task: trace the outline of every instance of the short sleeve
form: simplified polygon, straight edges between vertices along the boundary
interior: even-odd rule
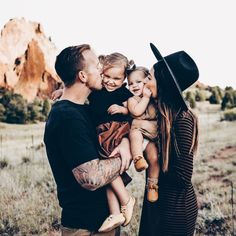
[[[124,84],[119,91],[119,97],[121,101],[121,102],[125,102],[126,101],[131,97],[134,95],[126,88],[126,84]]]
[[[71,169],[71,170],[80,165],[84,163],[98,158],[97,148],[96,146],[96,142],[93,138],[93,136],[89,128],[89,124],[85,120],[81,119],[70,119],[65,121],[61,130],[61,135],[58,136],[59,140],[60,148],[62,153],[61,153],[66,162]]]

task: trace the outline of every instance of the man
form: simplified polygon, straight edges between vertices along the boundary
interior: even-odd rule
[[[97,233],[96,231],[100,226],[109,213],[108,208],[105,189],[103,186],[115,179],[128,165],[131,159],[129,154],[124,159],[116,158],[101,160],[98,158],[97,143],[97,139],[94,127],[93,128],[85,101],[92,90],[98,90],[102,88],[101,67],[98,59],[88,44],[65,48],[57,57],[55,67],[58,74],[64,83],[65,86],[63,94],[59,101],[54,104],[48,118],[45,129],[44,140],[50,165],[56,182],[59,202],[62,209],[62,214],[61,218],[62,226],[62,235],[84,235],[102,235],[110,236],[119,235],[119,229],[106,233]],[[124,146],[129,141],[125,138],[113,153],[126,153]]]

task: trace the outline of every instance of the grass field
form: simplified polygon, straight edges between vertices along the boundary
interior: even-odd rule
[[[42,139],[44,128],[44,123],[28,125],[13,125],[0,123],[0,235],[59,235],[59,221],[60,211],[56,196],[55,184],[47,160],[45,150]],[[215,105],[210,105],[205,102],[203,103],[198,103],[195,112],[199,115],[200,133],[200,143],[197,155],[194,160],[193,184],[195,188],[198,200],[199,208],[199,213],[196,228],[196,235],[236,235],[233,228],[236,218],[235,213],[235,209],[236,161],[236,121],[232,122],[220,121],[221,117],[219,106]],[[129,190],[137,199],[137,204],[131,224],[122,230],[122,235],[136,236],[138,231],[144,188],[144,173],[137,173],[131,165],[129,172],[133,179],[132,183],[128,186]],[[234,193],[234,201],[231,199]]]

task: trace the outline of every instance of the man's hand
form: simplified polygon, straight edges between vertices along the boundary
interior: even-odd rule
[[[110,106],[107,111],[108,113],[108,114],[112,115],[120,113],[118,114],[126,114],[126,109],[128,109],[122,106],[116,105],[118,104],[114,104]]]
[[[132,159],[132,156],[130,150],[130,144],[128,138],[123,138],[121,142],[113,151],[110,156],[111,157],[117,155],[115,154],[120,154],[121,158],[121,164],[120,173],[121,175],[124,171],[128,170]]]

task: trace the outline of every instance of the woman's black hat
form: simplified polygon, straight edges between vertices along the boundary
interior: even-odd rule
[[[165,91],[165,96],[170,100],[176,104],[181,106],[184,110],[188,110],[188,107],[183,97],[182,92],[194,83],[196,82],[199,76],[199,72],[196,64],[194,61],[186,52],[182,51],[176,52],[167,56],[163,57],[155,46],[150,42],[150,46],[158,62],[155,65],[154,63],[155,77],[157,80],[157,86],[162,86]]]

